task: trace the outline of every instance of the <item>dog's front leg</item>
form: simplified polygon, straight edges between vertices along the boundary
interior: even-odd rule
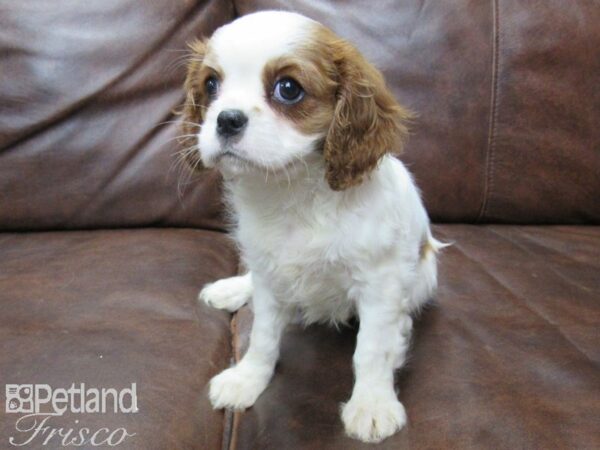
[[[199,294],[199,299],[208,305],[218,309],[222,309],[232,312],[236,311],[249,301],[253,293],[252,276],[249,271],[246,275],[236,276],[223,279],[205,285]]]
[[[276,301],[270,289],[253,273],[252,279],[254,287],[253,307],[254,311],[254,319],[248,351],[237,365],[222,372],[210,380],[209,395],[213,408],[225,408],[244,409],[252,406],[258,397],[266,387],[273,373],[279,354],[279,347],[281,335],[290,318],[289,310]]]
[[[342,408],[342,418],[347,434],[366,442],[379,442],[403,427],[406,422],[406,415],[403,405],[398,401],[394,388],[394,370],[403,364],[408,347],[412,323],[410,316],[402,312],[398,303],[378,298],[370,298],[357,301],[357,306],[360,323],[356,349],[353,358],[355,383],[351,398]]]

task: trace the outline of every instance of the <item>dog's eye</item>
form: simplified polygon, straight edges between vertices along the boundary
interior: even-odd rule
[[[215,76],[211,76],[205,80],[205,88],[207,95],[211,96],[212,97],[216,96],[218,91],[219,85],[219,81]]]
[[[294,104],[300,101],[304,96],[304,91],[301,85],[293,79],[288,77],[289,78],[283,78],[276,82],[274,88],[273,94],[273,98],[277,101],[281,103],[288,104]]]

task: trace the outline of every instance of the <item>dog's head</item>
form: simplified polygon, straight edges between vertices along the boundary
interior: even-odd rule
[[[399,152],[406,131],[405,122],[410,115],[399,106],[387,88],[381,74],[351,45],[320,24],[301,15],[285,12],[268,11],[248,15],[218,29],[209,40],[197,41],[190,45],[194,55],[190,62],[185,86],[187,94],[184,110],[186,131],[197,139],[196,163],[234,175],[269,171],[276,173],[284,170],[289,174],[298,163],[302,164],[309,158],[320,158],[324,165],[326,179],[332,189],[342,190],[359,183],[386,152]]]

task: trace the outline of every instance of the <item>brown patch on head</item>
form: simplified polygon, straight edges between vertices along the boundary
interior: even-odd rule
[[[203,168],[197,149],[197,135],[205,117],[206,111],[212,99],[207,94],[205,88],[205,82],[210,76],[214,76],[222,81],[222,72],[217,66],[213,67],[205,63],[208,50],[208,41],[205,39],[195,41],[189,45],[192,52],[192,56],[188,62],[186,79],[184,84],[184,88],[186,92],[186,97],[182,112],[183,118],[182,127],[182,131],[185,136],[180,142],[184,147],[184,154],[187,162],[193,170],[202,170]]]
[[[309,73],[307,92],[314,86],[323,87],[317,97],[318,106],[307,107],[307,111],[301,117],[300,129],[317,128],[306,115],[313,109],[317,109],[322,114],[315,118],[314,122],[324,120],[324,115],[331,114],[326,121],[328,126],[323,149],[326,166],[326,178],[332,190],[342,190],[360,183],[366,174],[372,170],[385,153],[390,152],[399,153],[407,133],[405,122],[411,118],[411,114],[399,105],[392,94],[387,88],[382,74],[365,59],[355,47],[348,42],[336,36],[333,32],[321,25],[316,25],[311,39],[307,45],[298,52],[302,62],[309,61],[308,67],[312,69]],[[330,101],[329,107],[324,105]]]
[[[294,123],[297,129],[306,134],[323,134],[327,131],[335,106],[336,83],[326,74],[328,62],[318,54],[304,55],[300,51],[297,56],[285,56],[269,61],[263,70],[263,83],[267,101],[272,108]],[[301,85],[304,91],[304,98],[296,104],[289,105],[280,103],[273,98],[274,86],[279,80],[290,77]]]

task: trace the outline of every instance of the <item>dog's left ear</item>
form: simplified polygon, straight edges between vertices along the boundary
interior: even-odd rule
[[[324,147],[324,155],[326,166],[326,178],[330,187],[338,191],[359,184],[367,173],[373,169],[384,154],[389,152],[400,153],[403,142],[408,133],[406,124],[412,115],[400,106],[386,86],[382,74],[365,59],[356,48],[346,41],[339,39],[331,44],[338,76],[337,102],[333,119],[326,137]]]
[[[207,39],[201,40],[198,39],[188,45],[192,53],[187,66],[187,73],[184,87],[186,95],[185,102],[182,109],[182,119],[181,128],[183,136],[180,142],[185,160],[191,169],[195,171],[202,171],[204,168],[197,149],[198,143],[196,142],[199,129],[204,120],[204,94],[202,90],[202,86],[198,86],[199,80],[199,72],[205,56],[207,47]]]

